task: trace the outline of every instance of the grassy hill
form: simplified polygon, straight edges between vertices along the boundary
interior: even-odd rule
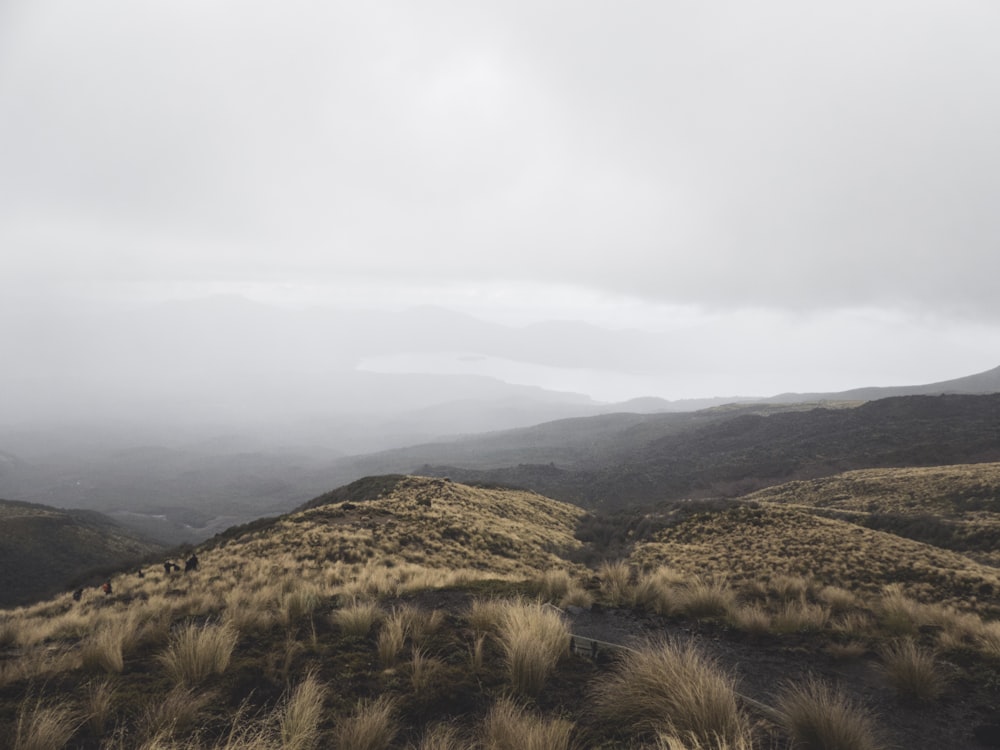
[[[0,728],[15,750],[44,747],[164,750],[221,748],[464,749],[656,748],[660,750],[810,748],[975,747],[976,736],[989,738],[1000,688],[1000,622],[996,620],[997,571],[960,554],[834,517],[800,490],[797,503],[761,498],[680,503],[615,524],[570,505],[526,491],[470,486],[438,478],[395,476],[366,479],[323,496],[295,513],[231,529],[199,547],[197,571],[115,575],[111,596],[89,589],[78,603],[65,594],[32,606],[0,611]],[[599,562],[611,536],[597,533],[604,521],[619,531],[623,559]]]
[[[86,582],[89,574],[95,576],[162,550],[162,546],[137,538],[133,533],[95,512],[61,510],[38,504],[0,500],[0,606],[9,606],[35,600]]]

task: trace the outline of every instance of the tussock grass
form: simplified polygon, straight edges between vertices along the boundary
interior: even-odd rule
[[[441,628],[444,622],[444,613],[439,610],[426,611],[410,605],[404,605],[396,609],[394,614],[398,616],[403,624],[406,635],[410,638],[414,645],[422,645]]]
[[[758,603],[754,602],[748,604],[736,606],[727,613],[727,622],[737,629],[758,635],[771,632],[772,626],[772,617],[763,606]]]
[[[801,683],[787,686],[776,700],[777,718],[782,727],[792,739],[795,747],[804,750],[884,750],[885,747],[876,734],[871,716],[845,693],[816,679],[808,679]]]
[[[633,605],[660,614],[672,614],[680,610],[679,584],[683,583],[683,579],[679,581],[676,573],[665,567],[661,567],[651,571],[640,574],[635,583],[629,590],[630,596],[629,602]]]
[[[722,580],[707,580],[699,577],[695,577],[680,589],[680,596],[677,609],[687,615],[696,618],[723,617],[736,606],[736,593]]]
[[[39,698],[23,700],[18,712],[14,733],[12,750],[54,750],[65,747],[82,723],[82,718],[75,708],[65,705],[57,705]]]
[[[103,736],[112,714],[115,696],[114,686],[108,679],[93,681],[88,684],[85,692],[83,708],[87,725],[91,733],[96,736]]]
[[[524,707],[508,698],[501,698],[491,709],[483,723],[482,732],[482,746],[484,750],[565,750],[569,749],[573,726],[571,722],[557,718],[549,719],[528,713]]]
[[[392,700],[383,696],[373,701],[365,701],[360,703],[352,716],[339,723],[334,731],[335,747],[341,750],[387,750],[398,732],[398,725],[394,716],[395,706]]]
[[[755,750],[752,738],[748,735],[741,736],[732,740],[727,740],[715,737],[710,740],[703,740],[690,734],[684,738],[673,735],[660,735],[655,746],[655,750]]]
[[[441,660],[429,655],[420,647],[415,647],[412,652],[410,665],[411,669],[411,684],[415,691],[422,691],[428,687],[443,665]]]
[[[734,678],[722,671],[716,663],[691,644],[681,644],[670,640],[647,643],[640,648],[623,653],[613,672],[596,683],[593,690],[592,703],[598,716],[605,720],[623,725],[635,731],[652,734],[664,734],[693,739],[703,743],[736,742],[749,735],[747,721],[737,704]]]
[[[772,631],[779,633],[819,631],[826,626],[830,618],[830,611],[828,607],[799,599],[794,599],[785,601],[772,618]]]
[[[478,634],[490,634],[498,631],[503,620],[506,604],[503,599],[474,599],[470,604],[466,618],[470,627]]]
[[[453,727],[443,724],[437,724],[428,729],[423,736],[417,746],[410,745],[408,750],[469,750],[470,746]]]
[[[559,612],[536,602],[514,600],[507,603],[504,608],[498,637],[503,651],[510,680],[515,690],[523,695],[536,696],[540,693],[545,681],[560,659],[568,650],[570,639],[569,629]]]
[[[840,614],[848,611],[857,606],[859,601],[857,595],[850,591],[841,587],[831,585],[823,587],[817,594],[817,598],[828,606],[832,614]]]
[[[339,626],[345,635],[359,637],[367,636],[374,625],[382,619],[383,615],[376,602],[371,600],[356,600],[347,606],[332,613],[331,617],[333,623]]]
[[[600,590],[609,605],[614,606],[620,606],[631,599],[631,588],[630,584],[631,572],[627,562],[620,560],[611,562],[607,561],[601,564],[598,570],[598,574],[600,581]]]
[[[385,668],[389,668],[395,665],[404,646],[407,632],[406,619],[399,611],[395,611],[384,621],[377,638],[377,649],[380,663]]]
[[[182,686],[176,686],[164,696],[159,696],[150,701],[143,712],[140,722],[145,737],[150,740],[157,738],[163,742],[172,737],[186,733],[195,726],[200,716],[211,703],[217,699],[217,695],[212,691],[198,690]]]
[[[323,597],[319,587],[307,583],[297,586],[283,595],[280,608],[280,618],[282,623],[287,626],[296,622],[313,613],[322,603]]]
[[[943,672],[933,653],[921,647],[914,640],[904,639],[884,646],[881,650],[882,670],[889,682],[901,696],[919,702],[929,702],[939,697],[945,689],[946,680]]]
[[[282,750],[312,750],[320,743],[320,723],[324,714],[324,704],[326,689],[313,672],[309,672],[295,688],[280,709],[279,720],[281,744]]]
[[[172,636],[167,649],[159,658],[167,673],[179,684],[193,685],[201,682],[211,675],[224,672],[228,666],[238,638],[238,632],[228,623],[199,625],[190,623],[183,626]]]

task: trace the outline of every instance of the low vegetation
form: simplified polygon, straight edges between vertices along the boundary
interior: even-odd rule
[[[187,574],[156,569],[113,575],[113,595],[87,588],[77,602],[67,593],[30,606],[0,612],[0,727],[15,748],[75,747],[80,750],[347,749],[425,750],[603,748],[679,750],[758,750],[949,746],[940,733],[951,716],[966,733],[975,717],[953,713],[1000,696],[1000,630],[988,564],[811,510],[803,491],[798,504],[760,499],[721,503],[646,525],[620,558],[586,566],[578,561],[600,550],[574,536],[584,512],[531,493],[468,487],[443,480],[395,477],[369,483],[341,500],[227,534],[200,548],[201,569]],[[862,694],[836,682],[836,675],[849,672],[866,687]]]

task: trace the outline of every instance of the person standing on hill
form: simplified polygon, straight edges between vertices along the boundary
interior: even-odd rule
[[[184,572],[195,571],[199,568],[198,567],[199,561],[196,554],[192,553],[191,557],[186,561]]]

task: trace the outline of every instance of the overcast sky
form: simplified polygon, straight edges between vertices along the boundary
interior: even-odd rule
[[[557,318],[657,333],[668,349],[674,336],[684,358],[613,386],[611,372],[590,390],[595,397],[751,395],[938,381],[1000,365],[1000,8],[993,0],[687,2],[420,2],[0,0],[0,284],[8,332],[20,325],[17,310],[50,305],[61,316],[95,300],[130,304],[225,293],[286,306],[444,306],[510,325]],[[549,370],[544,385],[559,386]]]

